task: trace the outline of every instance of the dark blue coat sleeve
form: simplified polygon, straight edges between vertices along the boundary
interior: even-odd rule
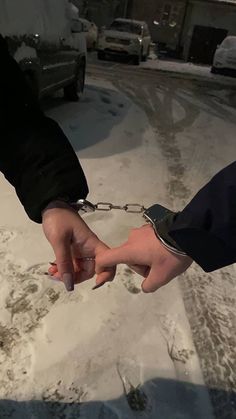
[[[77,157],[64,133],[56,122],[46,117],[40,109],[39,104],[31,92],[18,65],[9,54],[4,40],[0,35],[0,56],[1,60],[0,71],[0,123],[1,137],[0,160],[0,169],[8,180],[15,188],[17,194],[28,215],[33,221],[41,222],[41,212],[49,202],[60,197],[65,197],[71,200],[87,197],[88,189],[85,176]]]
[[[184,251],[207,272],[213,271],[236,262],[236,162],[234,162],[216,175],[206,186],[202,188],[182,212],[179,213],[174,222],[170,228],[169,235],[173,238],[180,248]]]

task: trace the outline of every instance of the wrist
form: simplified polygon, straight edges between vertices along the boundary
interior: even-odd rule
[[[57,198],[57,199],[50,201],[47,206],[43,209],[42,213],[42,217],[43,217],[45,213],[51,210],[62,209],[70,210],[71,211],[76,212],[73,207],[66,199],[61,198]]]
[[[155,231],[156,236],[158,240],[159,240],[163,247],[171,253],[182,258],[188,258],[190,259],[186,253],[180,250],[172,244],[172,245],[168,242],[154,229]]]
[[[164,247],[172,253],[179,256],[187,257],[187,255],[170,235],[169,232],[178,215],[179,214],[159,205],[155,205],[147,209],[144,214],[145,218],[151,223],[157,237]]]
[[[54,208],[65,208],[70,209],[77,213],[81,213],[81,214],[94,212],[96,209],[98,207],[85,199],[80,199],[77,201],[72,201],[68,198],[63,197],[59,197],[48,204],[43,211]]]

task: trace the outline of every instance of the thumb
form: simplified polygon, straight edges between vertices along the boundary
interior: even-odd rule
[[[160,275],[158,275],[158,273],[157,268],[154,268],[152,267],[149,274],[142,284],[142,289],[144,293],[150,293],[154,292],[160,288],[164,285],[164,281],[160,279]]]
[[[65,238],[66,239],[58,241],[56,245],[53,246],[53,248],[56,258],[57,263],[57,267],[60,278],[64,283],[65,287],[67,291],[73,291],[74,289],[74,268],[73,264],[70,244],[70,240]]]

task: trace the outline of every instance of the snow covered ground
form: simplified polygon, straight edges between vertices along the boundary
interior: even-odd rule
[[[176,281],[152,296],[141,294],[140,279],[126,267],[120,267],[115,282],[96,291],[92,291],[93,281],[80,285],[73,294],[67,294],[61,285],[50,281],[44,274],[53,255],[42,233],[41,228],[28,220],[15,196],[14,192],[4,179],[0,177],[0,253],[0,282],[1,286],[0,303],[0,362],[1,366],[0,393],[0,417],[16,419],[49,419],[54,418],[113,419],[156,418],[171,419],[212,419],[208,396],[205,390],[180,291]],[[137,202],[147,205],[151,204],[150,199],[158,183],[158,200],[168,203],[168,197],[164,185],[168,177],[166,162],[153,130],[144,112],[123,94],[118,91],[108,82],[89,79],[83,100],[77,104],[66,104],[59,99],[51,102],[49,114],[60,122],[80,157],[91,187],[89,200],[122,203]],[[115,212],[88,215],[86,220],[102,239],[111,245],[116,245],[125,240],[129,229],[143,223],[142,216]],[[135,390],[131,394],[137,410],[130,408],[132,404],[125,391]]]
[[[180,61],[172,60],[161,60],[156,58],[153,54],[147,62],[141,63],[142,68],[165,72],[175,73],[188,76],[192,78],[205,78],[210,80],[216,82],[228,85],[236,85],[236,78],[228,77],[221,75],[212,74],[210,70],[211,68],[210,66],[198,65],[192,63]]]

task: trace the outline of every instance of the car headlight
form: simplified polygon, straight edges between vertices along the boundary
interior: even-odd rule
[[[140,38],[136,38],[132,40],[132,43],[136,45],[136,46],[140,46],[142,42],[142,39]]]

